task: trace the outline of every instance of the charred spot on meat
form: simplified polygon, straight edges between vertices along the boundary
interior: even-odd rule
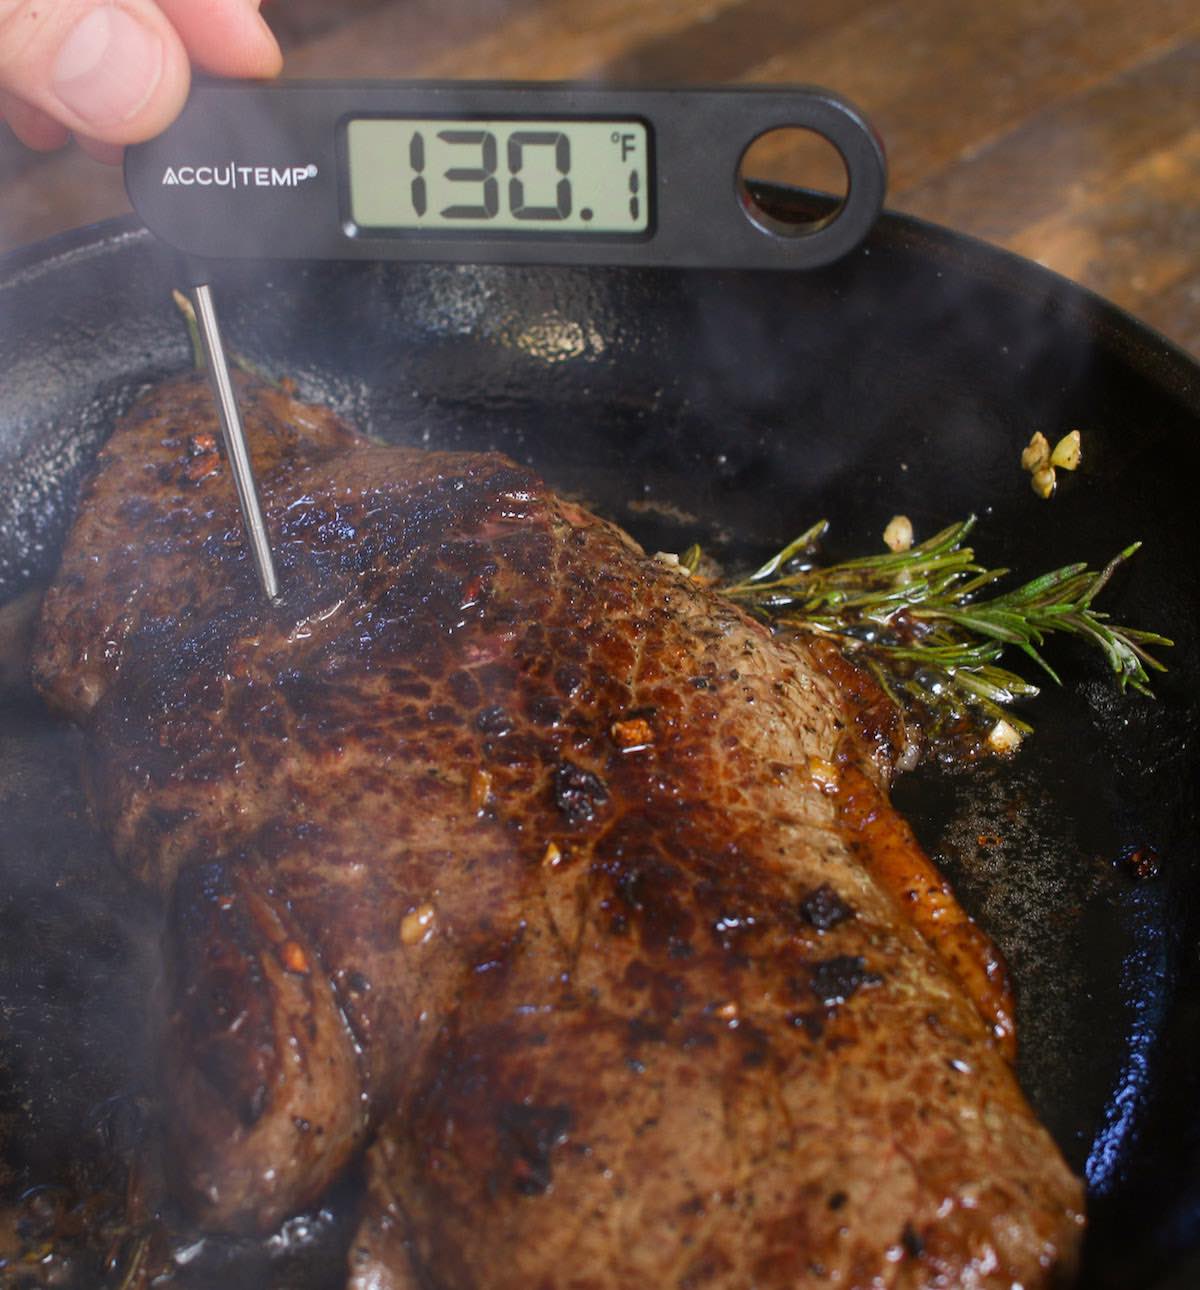
[[[366,1194],[347,1260],[346,1285],[508,1290],[532,1285],[790,1287],[820,1283],[1046,1285],[1072,1268],[1080,1236],[1082,1191],[1020,1094],[1011,1069],[1011,1001],[999,955],[961,910],[886,800],[893,743],[873,736],[881,698],[867,679],[815,642],[777,639],[717,593],[649,558],[625,535],[503,457],[383,448],[280,391],[245,383],[243,408],[286,599],[263,608],[242,546],[227,462],[204,447],[216,427],[204,384],[186,378],[148,394],[103,450],[41,617],[35,681],[49,703],[84,727],[89,801],[122,866],[160,894],[167,910],[167,1113],[173,1193],[204,1229],[266,1232],[362,1161]]]
[[[821,931],[826,931],[854,916],[851,908],[833,889],[829,884],[823,883],[806,896],[801,902],[800,908],[805,919],[814,927]]]

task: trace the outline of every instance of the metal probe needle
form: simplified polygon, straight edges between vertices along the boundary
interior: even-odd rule
[[[269,601],[279,600],[279,586],[249,456],[242,422],[217,320],[209,284],[200,284],[193,288],[194,305],[205,359],[217,405],[222,432],[236,487],[245,529],[261,586]]]

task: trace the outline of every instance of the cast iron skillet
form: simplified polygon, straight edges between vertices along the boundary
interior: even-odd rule
[[[1091,1188],[1084,1286],[1179,1288],[1200,1283],[1200,962],[1197,955],[1197,624],[1200,595],[1195,493],[1200,471],[1200,368],[1104,301],[1031,264],[911,219],[889,214],[849,259],[813,274],[345,265],[247,267],[216,284],[231,347],[384,437],[451,448],[500,447],[626,526],[650,548],[680,549],[693,539],[734,564],[762,556],[823,515],[832,520],[831,556],[873,551],[891,514],[907,512],[921,534],[978,511],[977,550],[1027,575],[1077,558],[1097,565],[1136,538],[1146,547],[1105,598],[1118,620],[1159,630],[1178,641],[1154,701],[1116,695],[1100,663],[1069,646],[1050,652],[1070,679],[1030,709],[1039,731],[1011,764],[980,768],[926,767],[898,785],[897,802],[1011,961],[1020,993],[1021,1075],[1034,1104]],[[18,1108],[13,1188],[53,1176],[65,1155],[110,1150],[150,1084],[145,1000],[155,981],[154,910],[113,873],[81,810],[73,735],[52,725],[30,695],[10,695],[0,708],[0,1047],[0,1115]],[[120,220],[16,254],[0,273],[0,604],[49,578],[81,473],[120,411],[149,380],[190,365],[189,347],[147,234]],[[1034,429],[1051,437],[1080,428],[1085,464],[1050,503],[1034,497],[1017,457]],[[286,1277],[278,1247],[244,1256],[241,1284]],[[1157,860],[1157,875],[1134,878],[1133,853]]]

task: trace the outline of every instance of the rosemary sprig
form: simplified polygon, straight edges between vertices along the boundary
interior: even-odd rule
[[[197,372],[205,371],[207,364],[194,307],[192,303],[185,294],[177,289],[172,289],[173,302],[183,317],[191,345],[194,367]],[[283,384],[258,365],[236,352],[230,351],[227,356],[230,363],[247,374],[280,391],[284,389]]]
[[[194,367],[198,372],[205,370],[206,361],[194,307],[186,295],[178,289],[172,289],[173,302],[184,319],[191,347]]]
[[[937,722],[982,716],[1027,734],[1031,728],[1010,709],[1017,699],[1038,694],[1038,687],[997,662],[1008,647],[1016,647],[1058,684],[1061,680],[1040,651],[1051,634],[1074,635],[1100,648],[1120,685],[1150,696],[1149,670],[1166,671],[1147,647],[1173,644],[1159,634],[1115,625],[1092,604],[1117,569],[1139,549],[1140,542],[1127,547],[1097,573],[1082,563],[1067,565],[1001,594],[985,594],[1009,572],[980,565],[966,540],[976,523],[974,515],[911,547],[820,567],[813,554],[829,525],[824,521],[814,525],[747,578],[720,587],[723,593],[780,628],[834,635],[863,661],[894,700],[929,711]],[[691,568],[699,563],[700,551],[693,547],[680,562]]]

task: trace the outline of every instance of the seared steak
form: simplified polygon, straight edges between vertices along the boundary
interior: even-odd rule
[[[41,625],[35,678],[46,699],[86,728],[88,792],[120,860],[162,892],[168,912],[170,1160],[178,1193],[209,1227],[262,1231],[316,1199],[359,1150],[367,1151],[368,1199],[347,1272],[352,1286],[478,1290],[549,1288],[1045,1285],[1071,1269],[1081,1226],[1081,1189],[1021,1096],[1006,1056],[1007,1006],[998,963],[887,806],[888,716],[864,679],[819,646],[781,640],[503,457],[382,448],[285,395],[247,383],[242,395],[286,600],[268,611],[257,592],[205,387],[188,378],[150,393],[115,432],[89,484]]]

